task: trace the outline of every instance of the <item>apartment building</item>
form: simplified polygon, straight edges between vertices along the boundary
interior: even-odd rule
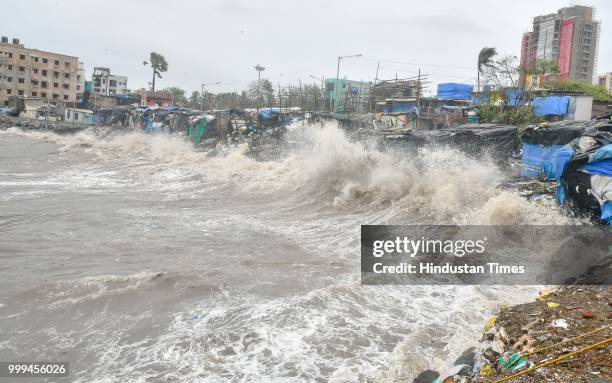
[[[612,94],[612,72],[607,72],[607,73],[597,76],[596,80],[594,82],[595,85],[599,85],[604,87],[606,88],[608,92]]]
[[[102,67],[95,67],[92,78],[93,86],[93,92],[109,96],[116,95],[127,95],[128,92],[127,87],[127,76],[111,75],[110,69]]]
[[[533,30],[523,35],[521,47],[521,65],[526,68],[537,60],[551,60],[557,63],[560,70],[556,79],[567,79],[591,82],[596,72],[597,55],[599,39],[600,23],[594,19],[595,8],[577,5],[560,9],[555,13],[537,16],[533,20]]]
[[[79,70],[82,66],[77,57],[73,56],[43,51],[24,47],[17,38],[12,39],[11,43],[7,37],[2,37],[0,41],[0,105],[8,105],[9,98],[13,96],[36,97],[47,99],[51,102],[63,102],[68,103],[75,102],[77,93],[82,92],[83,81],[82,74]]]

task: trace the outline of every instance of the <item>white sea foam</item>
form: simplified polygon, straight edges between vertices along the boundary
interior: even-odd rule
[[[173,268],[181,256],[205,256],[210,248],[222,249],[224,244],[214,243],[214,238],[266,238],[268,247],[295,246],[303,252],[326,255],[330,271],[303,267],[287,275],[310,277],[306,291],[284,295],[280,285],[278,297],[262,296],[251,290],[223,284],[231,276],[219,275],[218,289],[203,295],[196,304],[172,311],[168,323],[151,326],[149,314],[127,314],[120,309],[130,304],[124,297],[137,291],[142,298],[156,274],[142,264],[140,270],[126,269],[126,276],[106,275],[53,284],[45,294],[48,309],[58,314],[75,307],[81,310],[96,308],[68,334],[48,333],[54,340],[63,336],[85,344],[96,359],[86,371],[75,372],[76,382],[147,381],[155,380],[211,382],[306,381],[358,382],[376,379],[382,382],[406,381],[426,367],[444,367],[478,336],[483,321],[497,303],[510,303],[504,287],[388,287],[360,286],[355,279],[359,269],[359,228],[360,224],[393,223],[487,224],[564,223],[568,219],[497,187],[505,178],[504,172],[487,159],[473,159],[452,148],[425,148],[405,158],[350,139],[335,123],[319,126],[293,125],[287,132],[293,147],[280,159],[261,161],[252,157],[244,147],[223,149],[214,154],[197,151],[181,137],[151,136],[140,133],[115,133],[94,128],[69,136],[10,129],[6,133],[58,144],[62,158],[79,158],[83,162],[48,174],[2,181],[16,183],[6,186],[43,187],[76,192],[118,192],[144,200],[142,205],[112,207],[144,236],[161,223],[169,226],[178,243],[188,240],[183,231],[202,239],[197,249],[186,249],[184,254],[167,254],[165,249],[159,249],[164,267]],[[242,277],[245,284],[264,281],[272,268],[261,262]],[[249,258],[255,243],[246,243],[240,248],[217,254],[213,260],[242,253]],[[191,270],[184,270],[163,289],[157,286],[151,294],[174,289]],[[513,293],[512,302],[532,298],[535,288],[524,287]],[[198,204],[172,205],[190,197]],[[126,238],[111,238],[101,243],[106,246]],[[138,246],[139,236],[127,238]]]

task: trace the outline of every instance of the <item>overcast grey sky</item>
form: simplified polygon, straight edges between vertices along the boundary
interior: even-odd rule
[[[362,58],[342,60],[341,77],[367,81],[374,79],[378,60],[382,60],[379,78],[409,77],[420,68],[434,83],[451,81],[475,83],[477,53],[483,46],[493,46],[502,54],[520,55],[521,34],[530,30],[533,16],[554,12],[561,7],[570,5],[569,1],[549,0],[475,1],[418,1],[396,0],[379,1],[289,0],[203,0],[97,0],[22,0],[2,2],[3,19],[0,29],[0,35],[19,38],[28,47],[78,56],[84,63],[89,76],[94,66],[108,66],[114,74],[127,75],[130,89],[146,87],[151,78],[148,67],[143,67],[142,62],[152,50],[164,54],[170,67],[157,87],[179,86],[189,91],[199,89],[201,83],[221,81],[222,85],[208,87],[212,92],[240,90],[257,77],[253,67],[259,63],[268,69],[262,75],[276,83],[316,82],[309,75],[335,77],[337,55],[363,54]],[[597,17],[602,23],[597,73],[612,71],[612,1],[599,0],[581,4],[597,7]]]

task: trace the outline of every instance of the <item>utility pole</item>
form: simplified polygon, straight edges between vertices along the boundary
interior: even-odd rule
[[[282,110],[282,100],[281,89],[280,82],[278,82],[278,97],[279,105],[279,109]]]
[[[374,84],[375,85],[377,84],[378,74],[379,74],[380,62],[378,62],[377,67],[375,79]]]
[[[363,55],[361,54],[355,54],[357,55],[338,56],[337,63],[337,69],[335,86],[334,93],[335,95],[334,100],[333,111],[335,112],[337,108],[336,107],[337,102],[339,97],[339,92],[338,87],[339,77],[340,63],[341,59],[345,58],[356,57],[360,57]]]
[[[299,79],[300,92],[301,106],[302,111],[304,111],[304,100],[302,86],[301,79]]]
[[[421,72],[419,67],[418,73],[417,88],[417,95],[416,99],[417,103],[417,110],[420,106],[420,100],[421,84],[420,80],[421,76]]]

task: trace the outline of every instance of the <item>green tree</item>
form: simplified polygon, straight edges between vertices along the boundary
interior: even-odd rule
[[[179,87],[169,87],[164,90],[172,94],[173,99],[173,103],[174,105],[183,107],[187,105],[188,102],[186,97],[185,96],[185,90],[184,90]]]
[[[259,81],[254,81],[249,84],[248,97],[257,105],[258,101],[262,101],[266,107],[274,106],[275,100],[274,88],[271,81],[267,79],[261,79],[260,83]]]
[[[215,98],[215,107],[218,109],[222,109],[241,108],[241,96],[235,92],[225,92],[223,93],[218,93]]]
[[[496,48],[492,47],[483,47],[479,53],[478,58],[478,70],[477,79],[478,91],[480,91],[480,74],[484,72],[485,67],[490,66],[493,61],[493,57],[497,55]]]
[[[153,70],[152,87],[152,91],[155,91],[155,82],[156,78],[162,78],[161,73],[168,71],[168,64],[166,60],[162,55],[155,52],[151,52],[149,61],[143,61],[143,65],[150,65]]]
[[[202,100],[200,92],[196,90],[192,92],[191,96],[190,96],[187,104],[189,108],[196,109],[200,109]]]
[[[542,86],[546,88],[558,90],[566,90],[578,92],[593,96],[594,100],[603,101],[612,101],[612,95],[607,91],[605,87],[599,85],[595,85],[580,81],[572,80],[549,80],[542,82]]]
[[[554,78],[555,75],[558,74],[560,69],[558,64],[552,60],[537,59],[537,60],[525,68],[521,68],[522,73],[525,75],[530,75],[537,79],[538,78],[547,77]],[[527,86],[527,84],[523,84],[525,88],[531,88],[531,86]]]

